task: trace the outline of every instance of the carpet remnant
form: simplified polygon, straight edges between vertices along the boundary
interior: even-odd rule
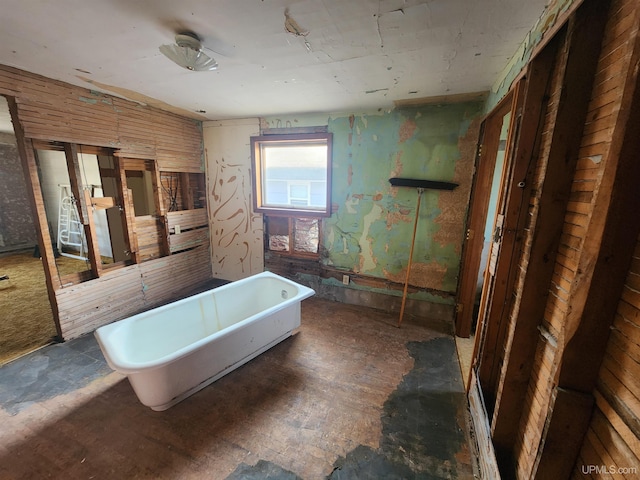
[[[10,279],[10,285],[1,291],[0,298],[0,365],[51,342],[53,337],[57,334],[47,291],[44,271],[41,259],[33,257],[32,252],[5,255],[0,258],[0,274],[8,275]]]

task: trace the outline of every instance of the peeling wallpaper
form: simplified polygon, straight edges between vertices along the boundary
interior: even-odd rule
[[[418,196],[416,188],[391,187],[388,178],[399,177],[451,181],[461,184],[455,191],[425,190],[422,196],[410,282],[414,286],[450,293],[455,293],[460,263],[465,217],[467,210],[480,115],[483,105],[479,103],[434,106],[397,110],[378,115],[334,116],[328,120],[328,129],[334,134],[333,152],[332,193],[333,215],[323,223],[323,263],[329,266],[404,284]]]

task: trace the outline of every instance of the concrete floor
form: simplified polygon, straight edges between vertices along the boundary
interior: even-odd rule
[[[378,311],[312,298],[304,301],[302,326],[294,336],[165,412],[155,412],[139,403],[126,378],[108,368],[92,336],[43,348],[0,368],[0,478],[136,479],[408,479],[475,478],[467,424],[466,401],[450,324],[432,319],[426,328],[406,317],[401,329],[396,328],[396,317]]]

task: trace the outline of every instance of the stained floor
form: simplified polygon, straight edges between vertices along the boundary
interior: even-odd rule
[[[406,318],[402,328],[395,328],[397,318],[379,311],[312,298],[303,302],[301,328],[290,338],[196,394],[164,412],[155,412],[139,403],[126,378],[108,368],[92,336],[46,347],[0,368],[0,479],[60,478],[71,479],[109,478],[238,480],[243,479],[422,479],[475,478],[467,426],[466,401],[450,324],[433,319],[421,326]]]

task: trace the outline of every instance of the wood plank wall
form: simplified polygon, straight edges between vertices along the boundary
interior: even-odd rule
[[[29,145],[32,140],[55,141],[112,148],[119,157],[155,160],[161,175],[165,172],[204,173],[202,127],[199,121],[9,67],[0,65],[0,94],[14,99],[22,136]],[[171,250],[175,255],[153,259],[161,253],[153,244],[159,232],[154,220],[142,218],[135,219],[142,248],[140,254],[145,262],[107,272],[99,278],[62,289],[59,282],[51,282],[50,289],[59,324],[59,331],[64,339],[70,339],[88,332],[99,326],[168,301],[212,277],[207,231],[207,215],[200,210],[193,214],[205,228],[198,230],[198,238],[172,234]],[[36,202],[39,215],[45,215],[43,204]]]
[[[534,417],[525,417],[530,424],[521,429],[522,435],[516,435],[516,443],[514,449],[514,455],[520,468],[531,468],[531,465],[526,465],[526,460],[535,457],[545,419],[540,413],[545,411],[551,396],[551,386],[548,382],[550,361],[558,345],[553,341],[554,337],[543,330],[539,330],[538,335],[532,342],[538,344],[535,348],[534,365],[535,370],[530,382],[523,411],[532,411],[536,413]],[[536,166],[533,182],[532,194],[528,205],[530,220],[524,242],[524,253],[519,264],[520,280],[523,281],[528,268],[530,257],[525,254],[530,252],[536,228],[540,228],[538,214],[541,191],[547,172],[547,164],[552,146],[553,135],[558,112],[558,106],[562,89],[564,66],[561,62],[566,61],[562,48],[558,48],[553,73],[550,80],[548,99],[541,136],[541,147],[539,155],[536,161]],[[514,293],[516,298],[516,307],[523,293],[523,285],[519,282]],[[512,317],[509,323],[514,326],[517,319]],[[511,312],[520,312],[515,307]]]
[[[160,170],[183,172],[204,172],[201,122],[122,99],[71,85],[5,66],[0,66],[0,94],[15,97],[21,122],[26,138],[42,140],[51,140],[116,148],[121,156],[156,160]]]
[[[619,478],[640,478],[640,236],[618,305],[616,315],[599,375],[597,388],[595,393],[596,408],[585,439],[573,477],[575,479],[605,477],[602,467],[605,466],[608,471],[622,474]]]
[[[61,329],[65,334],[65,338],[74,338],[89,332],[102,325],[154,307],[179,296],[194,286],[202,283],[211,278],[211,271],[208,246],[204,245],[192,250],[119,269],[100,278],[55,291],[59,308]]]
[[[575,295],[580,284],[584,282],[585,240],[594,234],[591,227],[598,224],[593,217],[594,205],[599,194],[608,195],[601,185],[605,167],[609,158],[614,130],[618,124],[621,98],[630,69],[630,53],[638,33],[635,26],[638,2],[634,0],[614,0],[605,31],[604,38],[576,168],[574,175],[559,246],[556,253],[553,275],[538,337],[533,367],[518,429],[517,441],[513,449],[516,478],[537,478],[541,453],[544,449],[566,345],[575,331],[576,313],[585,299]],[[620,462],[621,466],[638,466],[638,416],[640,412],[639,370],[636,362],[640,359],[638,345],[621,333],[614,333],[601,373],[600,386],[595,395],[598,407],[582,450],[583,463],[605,465]],[[636,273],[632,273],[624,294],[624,314],[618,313],[617,325],[632,329],[638,327],[625,318],[630,315],[637,321],[637,310],[633,314],[629,302],[637,302],[637,295],[630,292],[638,287]],[[622,422],[620,410],[614,410],[606,398],[618,398],[621,394],[624,412],[631,409],[632,414]],[[552,92],[546,122],[552,121],[554,96]],[[579,467],[574,467],[575,478],[582,478]],[[528,207],[533,211],[536,206],[535,196]],[[620,352],[621,342],[629,351]],[[610,478],[605,475],[598,476],[594,473],[593,478]],[[543,141],[542,157],[546,147]]]

